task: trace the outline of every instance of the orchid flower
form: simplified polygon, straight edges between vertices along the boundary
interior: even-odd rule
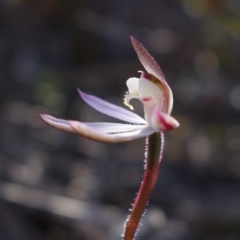
[[[78,89],[80,95],[83,100],[92,107],[100,112],[123,121],[128,122],[128,124],[116,123],[105,123],[98,122],[90,123],[86,123],[75,121],[59,119],[48,115],[40,115],[42,120],[49,125],[58,129],[78,134],[92,140],[111,143],[124,142],[148,136],[155,132],[159,132],[165,130],[171,130],[179,126],[179,122],[170,115],[173,105],[173,95],[158,64],[141,43],[133,37],[131,37],[132,44],[137,54],[139,59],[146,71],[147,72],[141,72],[140,78],[129,78],[126,82],[128,89],[124,99],[124,104],[133,110],[130,100],[134,98],[139,100],[143,103],[145,119],[130,111],[93,96],[85,93]]]
[[[131,99],[138,99],[143,103],[144,111],[144,118],[130,111],[83,92],[78,90],[81,97],[85,102],[95,109],[105,114],[128,123],[127,124],[117,123],[104,123],[100,122],[86,123],[77,121],[63,120],[47,115],[40,115],[42,120],[49,125],[61,130],[78,134],[92,140],[111,143],[124,142],[147,136],[147,142],[145,158],[146,163],[144,176],[130,215],[126,222],[124,235],[124,240],[133,240],[140,220],[152,191],[156,183],[158,177],[163,154],[164,142],[164,133],[162,132],[177,128],[179,125],[178,121],[170,115],[173,107],[173,94],[158,64],[141,43],[133,37],[131,37],[132,44],[137,54],[139,59],[146,71],[141,73],[139,78],[134,77],[127,80],[128,91],[124,98],[124,104],[132,110],[134,109],[130,103]]]

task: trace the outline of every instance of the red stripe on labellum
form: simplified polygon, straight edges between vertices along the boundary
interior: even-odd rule
[[[153,99],[151,97],[148,97],[140,99],[144,102],[151,101]]]
[[[161,122],[164,128],[164,130],[169,131],[174,129],[175,128],[177,127],[173,125],[166,121],[166,118],[163,116],[165,115],[159,112],[157,112],[157,116],[159,120],[159,122]]]

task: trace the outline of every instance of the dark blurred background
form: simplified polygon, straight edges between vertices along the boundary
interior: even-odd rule
[[[92,142],[81,137],[56,130],[44,125],[39,119],[39,113],[48,113],[60,118],[88,121],[117,121],[106,117],[87,106],[79,97],[76,88],[122,106],[124,93],[127,89],[125,83],[129,77],[138,76],[137,70],[143,70],[130,43],[129,34],[137,37],[153,55],[159,63],[173,91],[175,99],[173,115],[181,124],[180,128],[166,134],[166,146],[160,176],[147,208],[137,239],[164,240],[235,240],[240,239],[240,57],[240,0],[141,0],[103,1],[91,0],[0,0],[0,106],[1,110],[0,167],[0,240],[66,240],[119,240],[123,229],[123,225],[143,176],[144,139],[122,144],[111,145]],[[136,111],[142,114],[142,105],[134,101]]]

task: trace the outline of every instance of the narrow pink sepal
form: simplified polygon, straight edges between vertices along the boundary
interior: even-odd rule
[[[69,121],[69,123],[76,133],[84,137],[94,141],[109,143],[117,143],[131,141],[140,138],[145,137],[153,133],[154,131],[153,129],[146,125],[146,128],[129,132],[118,133],[114,134],[110,134],[101,132],[91,127],[90,127],[86,124],[76,121]]]
[[[132,42],[133,47],[135,50],[140,61],[147,72],[151,74],[159,80],[162,84],[164,89],[166,100],[167,105],[166,107],[166,111],[169,115],[171,113],[173,105],[173,96],[172,91],[168,84],[160,67],[156,61],[148,51],[137,39],[132,36],[130,36],[130,38]]]
[[[40,114],[40,119],[41,117],[42,121],[51,126],[60,130],[62,130],[68,132],[75,133],[74,129],[70,126],[69,121],[61,119],[56,118],[52,116],[44,114]]]
[[[95,96],[91,95],[85,93],[79,89],[78,90],[78,91],[82,99],[88,104],[96,110],[102,113],[112,117],[115,118],[120,119],[120,120],[132,123],[141,124],[146,124],[146,122],[143,118],[136,114],[128,110],[111,103],[108,102]]]
[[[180,126],[179,122],[174,118],[170,115],[163,112],[157,109],[155,109],[153,113],[153,115],[151,121],[151,127],[156,131],[160,131],[164,130],[165,131],[169,131],[174,129]]]
[[[154,76],[161,81],[166,81],[166,80],[162,71],[160,67],[156,61],[148,51],[137,39],[132,36],[130,36],[130,37],[133,47],[135,50],[137,54],[139,59],[146,71]]]

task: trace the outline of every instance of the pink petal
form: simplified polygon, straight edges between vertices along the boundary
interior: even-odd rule
[[[135,125],[129,124],[114,123],[102,122],[89,122],[87,123],[83,123],[90,127],[95,129],[96,130],[100,132],[113,134],[117,133],[130,132],[138,130],[142,130],[142,129],[146,128],[146,125],[139,125],[133,124]]]
[[[143,118],[132,112],[116,105],[110,103],[94,96],[86,94],[79,89],[78,90],[80,95],[83,100],[92,107],[98,111],[105,114],[110,116],[121,120],[124,121],[137,124],[146,124],[146,122]]]
[[[95,141],[109,143],[116,143],[125,142],[140,138],[145,137],[153,133],[155,131],[146,125],[144,129],[132,131],[130,132],[125,132],[113,134],[109,134],[101,132],[92,127],[90,127],[86,124],[80,122],[74,121],[69,121],[70,125],[71,125],[75,132],[84,137]]]
[[[176,128],[180,125],[178,121],[170,115],[163,112],[157,109],[155,109],[152,116],[151,121],[151,126],[154,130],[158,132],[163,130],[168,131],[172,130]]]
[[[67,131],[65,132],[70,132],[74,133],[75,132],[73,128],[70,126],[69,121],[61,119],[56,118],[49,115],[41,114],[40,113],[40,118],[47,124],[51,126],[60,130]]]
[[[79,124],[83,124],[83,125],[95,130],[96,131],[107,134],[114,134],[132,132],[140,131],[145,129],[147,125],[138,125],[115,123],[98,122],[86,123],[80,123],[79,121]],[[43,121],[49,125],[60,130],[61,130],[73,133],[77,133],[74,129],[70,124],[70,122],[76,122],[67,120],[59,119],[52,116],[48,115],[41,114],[40,116]]]
[[[173,105],[173,95],[171,89],[167,83],[167,82],[165,78],[159,65],[158,64],[148,51],[137,39],[132,36],[129,38],[131,38],[132,44],[136,52],[139,59],[146,71],[154,76],[158,79],[159,79],[163,86],[165,94],[166,100],[166,111],[169,115],[171,113]]]
[[[159,65],[158,64],[148,51],[137,39],[132,36],[130,36],[130,38],[132,42],[132,44],[137,54],[139,59],[146,71],[154,76],[162,82],[166,81],[166,80]]]

